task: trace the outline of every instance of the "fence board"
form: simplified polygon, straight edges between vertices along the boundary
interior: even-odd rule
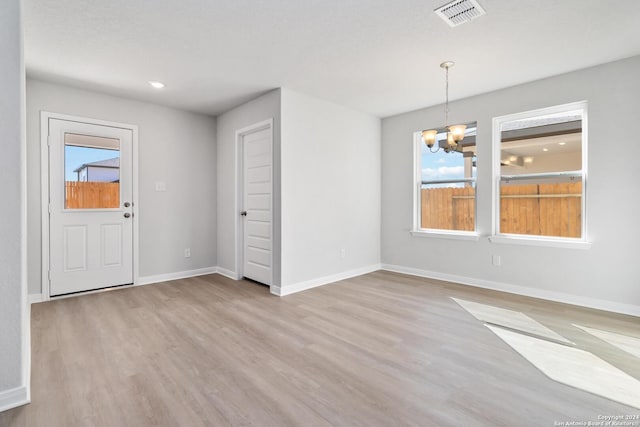
[[[65,209],[88,209],[111,208],[118,208],[120,204],[119,183],[97,182],[86,182],[66,181],[65,186]]]
[[[581,206],[582,182],[573,183],[541,184],[511,184],[501,186],[500,217],[500,233],[567,237],[581,237]],[[421,190],[421,228],[467,231],[473,231],[475,222],[475,188],[470,187],[462,188],[429,188]]]
[[[452,230],[473,231],[475,222],[475,190],[472,186],[462,188],[440,188],[422,189],[421,206],[421,227],[426,228]]]

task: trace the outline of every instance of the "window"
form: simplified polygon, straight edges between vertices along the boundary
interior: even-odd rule
[[[541,240],[564,240],[585,241],[585,180],[586,158],[586,101],[507,116],[494,119],[494,172],[496,184],[496,211],[495,234],[500,236]]]
[[[430,150],[422,139],[421,132],[416,132],[415,137],[416,177],[416,194],[414,230],[426,232],[440,232],[460,234],[475,234],[476,228],[476,122],[466,124],[465,136],[458,144],[455,149],[449,150],[446,140],[446,129],[438,129],[435,144]]]
[[[64,137],[65,197],[65,209],[111,209],[120,207],[120,140],[112,138],[66,133]]]

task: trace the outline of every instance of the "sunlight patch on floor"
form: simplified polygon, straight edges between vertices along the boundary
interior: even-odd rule
[[[478,320],[500,326],[553,340],[569,344],[575,344],[523,313],[479,303],[463,300],[456,298],[451,298],[464,309],[471,314]]]
[[[640,409],[640,381],[622,371],[594,355],[586,351],[521,334],[490,325],[486,325],[490,330],[552,380],[616,401]]]
[[[640,338],[637,338],[621,334],[587,327],[575,324],[572,325],[576,327],[591,335],[592,335],[640,359]]]

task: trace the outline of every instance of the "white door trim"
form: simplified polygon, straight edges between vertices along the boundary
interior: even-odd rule
[[[272,214],[271,229],[271,233],[272,245],[275,239],[273,235],[274,222],[273,219],[273,178],[274,173],[273,168],[274,163],[273,136],[273,117],[239,129],[235,131],[236,154],[235,195],[234,193],[235,202],[234,229],[236,230],[235,249],[236,256],[235,261],[236,280],[241,280],[244,274],[243,268],[244,230],[244,222],[239,220],[241,212],[243,208],[243,193],[244,189],[243,174],[243,136],[262,130],[269,129],[272,146],[272,160],[271,177],[272,193],[270,210]],[[271,278],[270,283],[273,284],[273,246],[272,246],[271,255]]]
[[[42,251],[41,264],[42,271],[41,282],[42,301],[50,301],[49,262],[50,234],[49,219],[49,202],[50,198],[49,183],[49,119],[56,119],[126,129],[132,131],[132,175],[133,195],[132,200],[136,213],[139,212],[138,187],[138,129],[137,125],[114,122],[63,114],[41,111],[41,122],[40,126],[41,144],[41,238]],[[139,273],[139,228],[138,223],[140,215],[133,215],[133,276],[134,284],[138,283]]]

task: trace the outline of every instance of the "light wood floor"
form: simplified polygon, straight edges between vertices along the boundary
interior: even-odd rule
[[[32,305],[32,404],[0,414],[0,426],[318,426],[553,426],[555,421],[595,421],[599,415],[636,414],[640,411],[548,379],[449,297],[454,297],[520,311],[633,376],[640,379],[640,360],[574,327],[573,323],[638,337],[640,319],[386,272],[378,272],[281,298],[270,295],[267,288],[246,281],[237,282],[213,275],[60,300]]]

